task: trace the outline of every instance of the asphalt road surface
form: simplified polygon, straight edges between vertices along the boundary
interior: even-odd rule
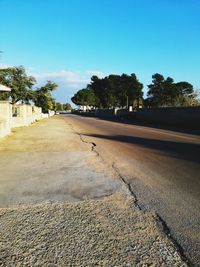
[[[200,266],[200,136],[166,130],[162,130],[149,127],[139,126],[107,121],[94,118],[89,118],[73,115],[64,115],[63,117],[69,125],[71,125],[81,137],[83,141],[93,143],[94,148],[107,166],[112,166],[130,187],[136,197],[138,205],[145,210],[155,210],[166,224],[173,239],[179,244],[180,248],[193,266]]]

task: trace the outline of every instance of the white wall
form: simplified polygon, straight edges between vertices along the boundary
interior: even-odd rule
[[[49,111],[49,113],[47,114],[43,114],[41,108],[36,106],[26,105],[21,104],[19,105],[14,105],[12,106],[9,102],[5,101],[0,101],[0,138],[1,138],[11,133],[11,129],[13,128],[27,126],[32,125],[30,124],[34,122],[45,118],[48,118],[54,115],[54,111]]]
[[[11,105],[6,101],[0,101],[0,138],[5,136],[9,134],[10,134],[12,125],[12,105]]]

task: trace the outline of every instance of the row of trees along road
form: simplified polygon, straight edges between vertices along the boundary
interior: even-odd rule
[[[143,85],[137,78],[135,74],[127,75],[128,74],[116,75],[110,75],[106,77],[101,79],[96,76],[92,76],[91,81],[86,88],[79,90],[71,99],[74,104],[79,105],[85,105],[92,106],[100,108],[126,107],[130,105],[134,107],[138,107],[141,105],[148,107],[156,107],[179,106],[190,106],[199,105],[198,95],[194,93],[193,86],[189,83],[184,81],[182,82],[174,83],[173,79],[169,77],[165,79],[162,75],[157,73],[152,76],[152,83],[148,87],[147,97],[145,100],[143,97]]]
[[[157,73],[152,76],[152,82],[148,87],[147,99],[144,100],[145,105],[149,107],[162,107],[175,106],[173,107],[180,106],[192,106],[199,105],[198,95],[194,92],[193,85],[185,81],[180,82],[176,83],[174,81],[171,77],[167,77],[166,80],[163,75]]]
[[[20,67],[8,68],[0,69],[0,84],[4,85],[11,88],[11,92],[5,92],[0,94],[0,100],[6,100],[10,99],[12,104],[16,104],[18,102],[29,104],[33,102],[36,106],[41,107],[43,112],[46,113],[50,110],[57,110],[59,104],[61,103],[56,103],[54,98],[52,97],[51,93],[57,88],[57,84],[53,82],[49,81],[43,86],[35,89],[34,87],[36,83],[36,79],[32,76],[28,76],[24,68],[21,65]],[[63,110],[70,108],[70,104],[67,103],[62,105]]]
[[[110,75],[106,77],[101,79],[96,76],[92,76],[90,85],[88,84],[87,88],[78,91],[72,98],[71,101],[77,105],[87,105],[94,106],[100,108],[123,107],[134,104],[138,106],[142,98],[143,94],[142,90],[143,86],[138,80],[135,74],[129,75],[125,74],[120,75]]]
[[[56,102],[56,106],[55,111],[68,111],[72,110],[72,108],[70,104],[71,103],[65,103],[63,104],[59,102]]]

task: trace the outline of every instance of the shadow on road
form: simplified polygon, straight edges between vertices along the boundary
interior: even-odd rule
[[[191,143],[175,142],[166,140],[150,139],[146,138],[138,137],[123,135],[112,135],[90,134],[82,134],[85,136],[104,139],[110,140],[127,143],[140,146],[141,147],[158,151],[162,154],[165,155],[172,157],[189,161],[196,163],[200,163],[200,145]]]

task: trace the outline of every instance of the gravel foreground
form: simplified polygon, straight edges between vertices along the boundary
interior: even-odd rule
[[[85,200],[81,202],[71,203],[50,203],[28,206],[20,206],[12,208],[0,209],[0,266],[90,266],[150,266],[156,266],[160,267],[165,266],[188,266],[181,259],[179,254],[171,241],[162,232],[157,222],[153,213],[140,211],[135,208],[134,203],[123,196],[122,194],[117,193],[113,195],[99,200]]]

